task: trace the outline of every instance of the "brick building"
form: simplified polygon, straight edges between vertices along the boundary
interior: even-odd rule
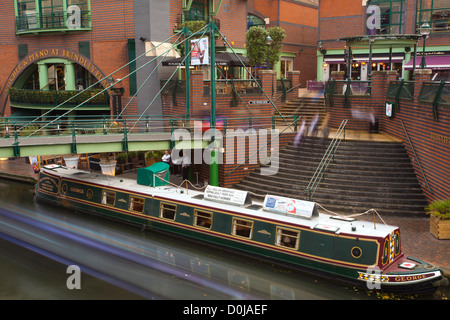
[[[269,27],[274,26],[278,26],[286,31],[286,36],[283,46],[283,53],[278,67],[276,68],[279,72],[278,77],[282,77],[287,78],[286,71],[300,70],[300,83],[304,88],[308,80],[312,80],[316,78],[316,53],[318,34],[318,12],[319,1],[315,0],[281,0],[277,1],[257,0],[248,0],[247,10],[249,17],[249,25],[257,24],[257,22],[253,22],[252,18],[267,23]]]
[[[174,0],[168,1],[148,0],[142,1],[120,0],[12,0],[2,6],[0,25],[2,29],[0,47],[2,62],[0,66],[0,116],[38,116],[51,110],[81,89],[90,88],[90,93],[96,94],[114,83],[113,89],[99,94],[89,102],[70,112],[77,103],[74,99],[52,111],[49,115],[60,115],[67,112],[69,117],[73,115],[98,115],[123,112],[123,114],[163,114],[161,98],[156,98],[149,107],[149,103],[160,91],[160,80],[167,78],[169,68],[160,67],[155,75],[146,79],[157,64],[153,56],[144,54],[150,46],[165,41],[179,31],[183,22],[187,20],[204,20],[215,19],[222,33],[236,52],[245,54],[245,35],[248,25],[248,15],[256,16],[270,26],[278,25],[287,30],[286,44],[283,50],[282,61],[276,67],[279,76],[287,78],[287,71],[300,70],[303,78],[314,76],[314,60],[309,52],[317,39],[317,1],[281,1],[273,8],[273,1],[233,0],[223,1],[201,0],[191,1]],[[166,58],[173,57],[180,53],[172,50]]]
[[[445,199],[450,198],[450,190],[448,182],[450,175],[449,161],[450,103],[450,24],[449,16],[450,8],[449,1],[403,0],[374,0],[370,1],[346,0],[340,1],[322,0],[320,4],[319,33],[320,47],[318,51],[318,77],[327,82],[325,96],[331,127],[337,128],[344,119],[348,120],[346,129],[377,132],[383,131],[402,141],[409,155],[417,177],[421,184],[423,192],[429,201]],[[429,36],[424,39],[419,30],[426,22],[429,26]],[[421,65],[424,56],[425,65]],[[351,54],[347,55],[351,48]]]
[[[95,85],[101,79],[129,62],[130,43],[134,43],[134,10],[132,1],[114,1],[64,0],[52,1],[14,0],[3,4],[0,22],[2,28],[0,54],[4,62],[0,67],[0,116],[9,116],[13,114],[20,116],[25,115],[36,116],[51,110],[66,98],[70,92],[93,86],[91,92],[99,91],[109,85],[106,79]],[[110,96],[105,92],[92,102],[79,108],[70,114],[110,114]],[[68,111],[76,105],[75,101],[60,108],[52,114],[59,115]],[[123,78],[129,73],[129,69],[125,68],[115,74],[113,78]],[[129,79],[124,79],[122,86],[125,90],[124,97],[129,96]]]
[[[448,1],[408,0],[346,0],[340,1],[324,0],[320,2],[319,29],[319,48],[317,58],[317,71],[318,79],[326,81],[333,71],[344,71],[346,75],[350,73],[352,79],[367,80],[370,71],[397,70],[400,78],[410,79],[413,72],[413,62],[416,55],[415,68],[420,68],[423,48],[423,38],[419,36],[415,39],[412,35],[420,35],[420,28],[426,21],[431,28],[431,32],[425,43],[425,54],[427,67],[434,71],[432,77],[436,80],[450,80],[450,6]],[[371,62],[369,67],[369,45],[362,46],[343,40],[354,37],[371,38],[373,43]],[[351,64],[345,64],[349,49],[351,49]],[[410,34],[409,41],[404,41]]]

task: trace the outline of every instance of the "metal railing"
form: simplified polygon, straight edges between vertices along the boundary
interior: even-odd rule
[[[191,117],[186,121],[186,115],[174,115],[166,116],[160,115],[130,116],[122,115],[118,117],[107,115],[103,116],[93,115],[85,115],[83,116],[68,116],[64,117],[54,116],[47,116],[41,120],[35,121],[36,117],[32,116],[10,117],[0,118],[0,138],[7,138],[16,132],[20,136],[28,136],[32,133],[43,136],[50,135],[56,135],[71,134],[74,129],[76,134],[113,134],[122,133],[126,129],[130,132],[140,133],[145,132],[167,132],[176,129],[193,129],[196,122],[209,123],[209,117],[205,118],[199,118]],[[226,131],[228,129],[258,129],[267,128],[274,129],[278,119],[285,118],[289,118],[296,119],[296,116],[269,116],[225,118],[218,115],[216,121],[218,129]]]
[[[176,19],[176,25],[178,29],[182,29],[182,27],[185,22],[192,21],[204,21],[206,25],[207,24],[213,21],[216,25],[219,30],[220,30],[220,20],[215,17],[210,17],[210,16],[194,12],[186,11],[187,12],[180,13]]]
[[[106,135],[111,134],[118,135],[122,135],[123,147],[124,151],[128,151],[127,144],[129,135],[156,133],[172,133],[177,129],[182,129],[197,132],[203,132],[210,128],[209,119],[201,118],[191,118],[186,121],[186,115],[156,116],[150,116],[124,116],[116,117],[106,116],[102,117],[96,116],[57,117],[48,116],[44,119],[37,121],[35,117],[7,118],[0,118],[0,139],[6,139],[13,138],[14,141],[11,146],[15,149],[14,154],[19,157],[20,153],[19,143],[33,136],[38,136],[40,143],[45,136],[72,136],[73,150],[76,150],[76,137],[82,135]],[[217,117],[216,130],[222,131],[224,137],[229,129],[275,129],[275,124],[277,119],[283,117],[271,116],[266,117],[224,118]],[[296,131],[296,126],[292,128]]]
[[[61,11],[60,12],[44,13],[33,13],[23,14],[16,16],[15,23],[17,32],[31,31],[35,30],[56,29],[70,29],[67,23],[68,18],[72,13]],[[90,11],[86,10],[82,10],[80,13],[80,23],[79,28],[89,28],[91,23],[91,18]]]
[[[401,80],[399,81],[390,81],[390,82],[388,86],[386,97],[394,99],[395,103],[395,106],[396,110],[400,110],[400,99],[414,100],[414,82],[412,81],[407,81]]]
[[[310,200],[311,200],[320,183],[323,179],[323,177],[330,163],[334,158],[335,153],[341,142],[345,137],[345,127],[349,119],[344,119],[341,123],[334,137],[330,143],[323,156],[307,187],[306,186],[305,190],[308,194]]]
[[[71,106],[78,105],[92,97],[94,98],[84,103],[87,105],[100,105],[109,107],[110,104],[108,92],[101,92],[101,89],[96,89],[86,90],[83,92],[72,90],[42,90],[20,89],[12,87],[8,90],[11,103],[30,105],[55,106],[67,101],[64,106]]]
[[[450,106],[450,82],[446,82],[443,80],[439,82],[424,82],[420,91],[418,99],[419,101],[427,103],[431,103],[433,107],[433,116],[434,120],[438,120],[438,106],[443,105]]]
[[[403,120],[400,120],[401,123],[406,137],[409,143],[409,144],[419,168],[421,172],[426,185],[429,191],[432,193],[432,191],[429,185],[424,172],[422,168],[419,160],[416,153],[411,141],[408,134],[403,122]]]

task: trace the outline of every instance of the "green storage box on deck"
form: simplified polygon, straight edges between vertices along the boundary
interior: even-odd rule
[[[160,186],[167,185],[169,180],[169,165],[164,162],[158,162],[148,167],[142,168],[138,168],[137,173],[137,183],[141,185],[154,186]]]

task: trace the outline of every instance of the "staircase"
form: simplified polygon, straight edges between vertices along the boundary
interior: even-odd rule
[[[280,113],[284,116],[291,116],[296,115],[301,117],[298,123],[302,123],[303,120],[306,120],[306,125],[310,126],[309,125],[312,119],[317,115],[319,115],[318,125],[320,125],[326,113],[326,109],[323,96],[317,97],[305,96],[292,100],[288,101],[286,105],[279,109]],[[281,119],[277,119],[277,124],[284,124],[284,121]],[[278,116],[278,113],[274,114],[274,115]]]
[[[386,142],[343,140],[311,200],[316,202],[328,210],[344,214],[361,213],[373,208],[382,215],[405,216],[423,216],[427,202],[418,181],[405,148],[401,143],[393,142]],[[271,194],[306,200],[310,199],[305,190],[323,156],[330,140],[323,141],[319,138],[308,137],[302,141],[299,147],[295,147],[292,143],[285,147],[280,154],[278,174],[271,176],[261,176],[259,169],[252,173],[234,187],[249,191],[258,195],[252,197],[263,199],[265,194]]]

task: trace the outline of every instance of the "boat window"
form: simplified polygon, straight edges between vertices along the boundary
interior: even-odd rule
[[[168,219],[175,220],[176,208],[176,206],[174,205],[169,204],[165,203],[161,203],[160,206],[160,217],[163,218]]]
[[[242,220],[242,219],[233,218],[232,227],[232,234],[234,235],[249,238],[253,237],[252,236],[253,221]]]
[[[282,228],[277,228],[277,231],[276,244],[280,246],[294,249],[298,249],[299,245],[300,232],[299,231],[295,231]]]
[[[362,256],[362,252],[361,248],[357,247],[353,247],[351,250],[351,255],[355,258],[360,258]]]
[[[129,206],[129,210],[142,213],[144,209],[144,201],[146,201],[142,198],[134,197],[135,196],[130,196]]]
[[[115,202],[116,193],[111,191],[103,190],[102,195],[102,199],[101,203],[109,205],[114,206]]]
[[[212,213],[201,211],[196,210],[195,212],[194,221],[194,225],[210,229],[212,224]]]

